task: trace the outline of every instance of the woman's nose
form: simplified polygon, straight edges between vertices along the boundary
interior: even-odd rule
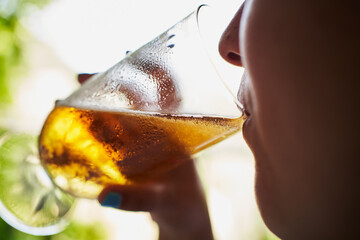
[[[222,36],[219,43],[219,52],[222,57],[228,62],[234,65],[242,67],[241,55],[240,51],[239,42],[239,29],[241,16],[243,11],[243,6],[245,5],[242,5],[239,9],[235,15],[222,35]]]

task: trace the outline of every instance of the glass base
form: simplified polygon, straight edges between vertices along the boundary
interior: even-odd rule
[[[0,217],[5,220],[8,224],[19,230],[32,235],[50,235],[58,233],[65,229],[68,223],[75,202],[75,198],[68,194],[63,192],[55,186],[41,165],[37,152],[37,138],[28,135],[5,133],[0,136]]]

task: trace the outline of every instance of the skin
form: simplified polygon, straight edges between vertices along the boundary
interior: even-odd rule
[[[358,74],[360,50],[359,5],[350,1],[342,3],[322,0],[313,1],[301,0],[246,0],[225,31],[219,45],[219,52],[228,62],[246,68],[239,93],[239,100],[243,102],[248,118],[244,124],[243,135],[255,157],[256,177],[255,191],[260,212],[265,223],[269,229],[282,239],[356,239],[358,234],[360,193],[359,154],[358,142],[360,115],[358,110],[360,84]],[[196,179],[196,172],[191,160],[174,170],[176,174],[164,175],[155,183],[131,189],[125,189],[121,186],[110,186],[111,191],[116,191],[122,194],[124,201],[120,208],[130,210],[148,210],[159,225],[161,239],[212,239],[211,228],[201,186],[197,180],[192,184],[180,186],[188,176],[187,171]],[[191,224],[200,224],[199,231],[193,232]],[[195,221],[187,221],[189,216],[201,216]],[[99,199],[100,203],[109,190],[105,189]],[[168,192],[180,190],[176,198]],[[148,201],[139,201],[144,192]]]
[[[256,184],[255,189],[259,208],[264,221],[271,230],[282,239],[356,239],[358,222],[360,178],[358,173],[359,163],[358,137],[359,133],[359,118],[358,105],[360,101],[358,91],[360,86],[357,70],[359,51],[359,6],[333,3],[328,1],[280,1],[250,0],[240,9],[224,34],[219,48],[221,55],[231,63],[245,68],[246,71],[239,96],[249,116],[245,123],[243,130],[244,136],[255,157],[256,165]]]
[[[151,182],[147,184],[135,186],[124,186],[116,185],[107,187],[99,196],[99,200],[101,203],[108,192],[116,192],[121,193],[123,200],[119,208],[124,210],[133,211],[148,211],[153,219],[159,226],[159,239],[172,239],[176,240],[191,239],[213,239],[209,215],[205,197],[202,186],[197,174],[194,161],[190,159],[181,165],[173,170],[159,176]]]

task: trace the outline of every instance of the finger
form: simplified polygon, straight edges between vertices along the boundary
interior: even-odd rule
[[[98,200],[102,206],[106,207],[110,207],[124,210],[133,211],[152,211],[160,207],[162,200],[166,195],[165,186],[158,184],[145,184],[147,185],[130,186],[116,185],[112,185],[105,188],[101,193],[98,198]]]
[[[80,73],[82,74],[78,74],[77,78],[79,83],[82,84],[86,81],[91,77],[97,73],[87,74],[89,73]]]

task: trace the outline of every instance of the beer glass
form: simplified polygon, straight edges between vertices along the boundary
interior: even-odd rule
[[[207,6],[202,5],[197,10],[151,41],[128,55],[118,63],[105,72],[97,74],[89,79],[76,91],[66,99],[56,101],[55,107],[46,120],[38,141],[39,160],[30,160],[38,164],[35,172],[43,178],[47,176],[52,180],[44,184],[39,180],[39,188],[31,195],[31,199],[26,203],[17,200],[15,205],[4,201],[0,210],[6,210],[6,214],[1,213],[5,220],[15,217],[17,222],[13,225],[21,230],[34,234],[50,234],[61,230],[65,225],[63,220],[71,209],[73,198],[84,198],[95,199],[104,187],[111,184],[122,184],[127,185],[140,184],[177,166],[194,154],[232,135],[241,129],[244,118],[240,105],[235,103],[235,99],[227,90],[221,80],[213,58],[204,43],[200,22],[201,14]],[[26,209],[18,206],[19,203],[30,205]],[[48,190],[38,196],[46,184]],[[20,191],[16,197],[28,197],[21,195],[26,191]],[[36,151],[32,150],[31,157],[36,159]],[[40,173],[45,168],[46,174]]]

